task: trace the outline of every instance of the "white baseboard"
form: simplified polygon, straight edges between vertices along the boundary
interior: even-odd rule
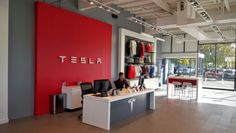
[[[3,124],[10,122],[9,121],[9,119],[7,118],[5,119],[0,119],[0,125]]]

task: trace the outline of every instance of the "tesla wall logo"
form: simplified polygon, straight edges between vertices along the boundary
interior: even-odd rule
[[[102,64],[102,59],[101,58],[97,58],[93,59],[94,58],[80,57],[78,60],[78,57],[74,56],[66,57],[68,56],[59,56],[60,61],[62,64],[65,63],[66,60],[70,60],[68,61],[72,64],[78,64],[76,63],[85,64]]]
[[[131,108],[131,112],[133,112],[134,101],[135,103],[136,99],[134,98],[132,98],[128,100],[128,104],[129,103]]]

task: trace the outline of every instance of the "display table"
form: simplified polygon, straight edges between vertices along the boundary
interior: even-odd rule
[[[152,89],[146,89],[142,91],[138,92],[130,93],[125,89],[122,90],[125,90],[121,92],[121,95],[117,96],[102,97],[98,97],[91,95],[86,95],[84,96],[83,105],[83,123],[89,124],[94,126],[108,130],[110,130],[111,126],[116,123],[125,119],[131,117],[148,110],[155,110],[155,99],[154,90]]]
[[[167,80],[167,93],[168,97],[171,97],[173,92],[174,87],[172,83],[176,81],[181,83],[183,84],[184,82],[188,82],[192,84],[193,87],[197,89],[196,92],[196,100],[198,100],[199,93],[201,89],[201,78],[199,78],[195,76],[169,76]]]

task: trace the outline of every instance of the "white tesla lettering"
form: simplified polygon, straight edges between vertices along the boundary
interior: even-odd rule
[[[102,59],[101,58],[97,58],[97,64],[102,64]]]
[[[71,62],[72,64],[76,64],[77,62],[77,57],[73,56],[71,56]]]
[[[79,61],[77,56],[72,56],[68,59],[67,58],[67,56],[59,56],[60,61],[63,65],[67,59],[68,61],[69,60],[70,63],[73,64],[78,64],[76,63],[85,64],[102,64],[102,59],[100,58],[94,58],[96,59],[92,58],[88,57],[90,58],[86,57],[80,57],[80,61]]]
[[[61,63],[64,63],[66,56],[59,56]]]
[[[131,108],[131,112],[133,112],[134,101],[135,103],[136,99],[134,98],[132,98],[128,100],[128,104],[129,103]]]
[[[86,57],[81,57],[81,64],[86,64]]]
[[[94,64],[94,63],[91,58],[88,58],[89,62],[89,64]]]

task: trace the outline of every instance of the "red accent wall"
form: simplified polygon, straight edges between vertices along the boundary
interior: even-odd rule
[[[36,20],[35,33],[36,45],[35,49],[36,55],[35,70],[36,74],[35,81],[35,115],[40,115],[44,114],[49,113],[49,95],[56,93],[61,93],[61,87],[62,81],[66,81],[67,85],[71,85],[76,84],[77,81],[84,81],[82,82],[91,81],[98,79],[111,78],[111,59],[112,25],[90,18],[86,17],[70,11],[52,6],[41,2],[36,2]],[[94,60],[99,57],[102,58],[102,64],[80,64],[80,57],[89,57]],[[70,56],[74,56],[78,57],[78,64],[70,64]],[[61,63],[59,56],[67,56],[64,63]]]

